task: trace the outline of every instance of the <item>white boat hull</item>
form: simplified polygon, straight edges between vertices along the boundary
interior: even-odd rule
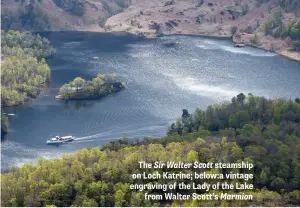
[[[59,139],[55,138],[50,139],[45,142],[48,144],[61,144],[70,142],[74,140],[74,137],[72,136],[67,136],[63,137],[59,137]]]

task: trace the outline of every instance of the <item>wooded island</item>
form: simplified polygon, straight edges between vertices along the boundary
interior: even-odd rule
[[[90,80],[86,80],[80,77],[77,77],[72,81],[67,84],[64,85],[60,88],[59,93],[60,94],[55,97],[56,99],[69,100],[77,100],[96,99],[100,98],[112,93],[121,91],[125,86],[125,83],[117,80],[117,75],[115,74],[98,74],[97,77],[93,78],[90,82]]]

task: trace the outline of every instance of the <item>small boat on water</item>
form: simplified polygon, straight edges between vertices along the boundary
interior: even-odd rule
[[[50,144],[60,144],[70,142],[74,140],[76,138],[73,136],[65,136],[61,137],[59,136],[54,137],[56,138],[52,138],[46,141],[48,142],[45,143]]]

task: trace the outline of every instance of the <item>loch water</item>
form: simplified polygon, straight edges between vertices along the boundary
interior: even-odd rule
[[[40,157],[47,159],[57,158],[66,153],[72,153],[82,148],[100,146],[124,136],[129,138],[160,137],[165,135],[168,127],[176,118],[181,116],[183,107],[192,112],[198,107],[203,109],[211,104],[229,100],[240,92],[270,97],[282,97],[288,99],[300,96],[300,63],[282,58],[273,53],[249,47],[241,48],[234,48],[231,40],[222,40],[191,36],[167,36],[150,39],[145,39],[123,34],[75,32],[54,32],[40,34],[50,39],[52,44],[57,50],[57,57],[48,60],[51,71],[51,83],[45,88],[37,99],[21,107],[11,108],[5,108],[10,124],[10,132],[1,139],[1,169],[4,170],[15,165],[21,165],[27,162],[35,161]],[[116,94],[97,100],[65,102],[53,99],[62,85],[78,76],[87,79],[91,79],[99,73],[117,73],[122,81],[126,82],[126,89]],[[51,136],[73,134],[78,138],[74,142],[58,146],[46,146],[46,140]]]

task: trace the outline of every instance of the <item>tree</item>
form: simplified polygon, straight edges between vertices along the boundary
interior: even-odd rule
[[[272,27],[272,22],[273,21],[270,20],[266,21],[263,25],[264,34],[267,35],[269,34],[270,30]]]
[[[189,111],[185,109],[181,110],[183,111],[182,116],[182,118],[186,118],[190,116],[191,115],[187,112]]]
[[[232,155],[233,157],[236,161],[243,158],[244,154],[242,148],[238,146],[235,146],[231,148]]]
[[[247,99],[243,100],[243,105],[239,105],[236,96],[232,101],[210,106],[205,110],[198,109],[186,119],[180,117],[171,129],[179,131],[187,125],[184,120],[189,120],[188,125],[197,126],[192,132],[173,134],[160,138],[146,138],[138,142],[128,139],[121,139],[111,142],[103,147],[87,148],[55,160],[39,160],[37,164],[26,164],[22,167],[12,168],[8,173],[1,174],[1,205],[6,206],[45,206],[49,205],[62,206],[107,206],[183,206],[217,206],[224,205],[229,206],[254,205],[258,206],[272,203],[273,206],[292,205],[299,206],[300,165],[299,161],[300,143],[300,120],[296,120],[293,116],[283,116],[292,113],[296,115],[300,114],[300,105],[294,101],[281,99],[268,99],[248,94]],[[243,169],[215,169],[205,170],[207,174],[230,173],[253,173],[254,178],[247,182],[255,184],[255,190],[247,191],[248,194],[253,194],[253,201],[242,203],[238,200],[227,202],[198,200],[181,202],[172,200],[166,201],[144,200],[144,193],[162,193],[162,190],[145,190],[141,187],[134,191],[129,184],[166,184],[166,179],[147,180],[143,179],[133,179],[131,174],[145,172],[145,174],[157,172],[161,173],[166,169],[139,169],[139,161],[145,161],[151,163],[158,161],[164,162],[173,161],[192,162],[196,161],[216,163],[222,162],[227,163],[253,163],[255,167],[251,170]],[[190,174],[192,169],[167,168],[171,174],[180,172]],[[186,180],[175,179],[170,182],[187,182]],[[255,110],[259,110],[259,114],[250,117]],[[214,180],[218,182],[228,181],[226,178]],[[228,128],[233,124],[238,127],[236,129]],[[248,121],[245,120],[245,114],[249,114]],[[239,183],[238,179],[233,179],[233,183]],[[210,127],[218,124],[219,129]],[[279,114],[278,119],[274,119],[275,114]],[[233,135],[227,138],[223,135]],[[230,192],[223,190],[224,194]],[[218,190],[215,194],[221,194]],[[203,134],[203,138],[198,137]]]
[[[268,175],[263,169],[262,171],[259,178],[259,182],[260,184],[265,185],[267,183],[268,179]]]
[[[1,113],[1,132],[2,134],[6,134],[8,131],[8,120],[7,116]]]
[[[115,193],[114,197],[115,199],[115,206],[122,206],[123,202],[124,202],[124,198],[125,194],[122,190],[117,190]]]
[[[76,92],[78,92],[78,90],[82,88],[84,83],[85,83],[85,80],[80,77],[76,77],[73,81],[74,85],[75,83],[76,88]]]
[[[257,44],[258,40],[258,37],[256,33],[255,33],[251,41],[252,41],[253,44]]]
[[[300,40],[296,41],[293,41],[293,43],[292,47],[294,51],[298,51],[299,53],[300,49]],[[299,99],[299,98],[298,97],[298,99]]]
[[[284,189],[284,186],[286,182],[284,181],[285,180],[279,177],[278,177],[276,178],[271,182],[270,186],[274,189],[278,191],[280,191],[283,187]]]
[[[82,206],[85,207],[98,207],[98,203],[93,199],[86,199],[82,202]]]
[[[198,160],[198,155],[196,151],[192,150],[188,153],[188,154],[187,158],[188,162],[194,162]]]
[[[100,74],[98,74],[96,78],[93,78],[92,82],[96,87],[97,91],[99,91],[101,87],[104,83],[104,75]]]
[[[143,193],[139,192],[133,192],[131,195],[130,205],[136,207],[144,206],[143,205],[143,197],[144,199]]]
[[[249,8],[248,4],[244,4],[246,5],[242,5],[242,15],[246,15],[248,12]]]
[[[233,36],[235,33],[236,33],[237,29],[236,25],[235,27],[234,25],[232,28],[231,26],[231,32]]]
[[[237,100],[239,104],[243,105],[244,101],[246,97],[243,93],[241,93],[237,95]]]
[[[61,95],[65,98],[69,98],[71,96],[71,92],[72,92],[69,85],[67,84],[64,85],[60,88],[59,93]]]
[[[240,128],[244,126],[249,120],[249,116],[248,112],[244,111],[240,111],[234,114],[230,115],[229,122],[230,127],[235,128]]]
[[[300,30],[296,27],[294,25],[291,29],[291,30],[290,34],[292,39],[299,39],[300,34]]]

